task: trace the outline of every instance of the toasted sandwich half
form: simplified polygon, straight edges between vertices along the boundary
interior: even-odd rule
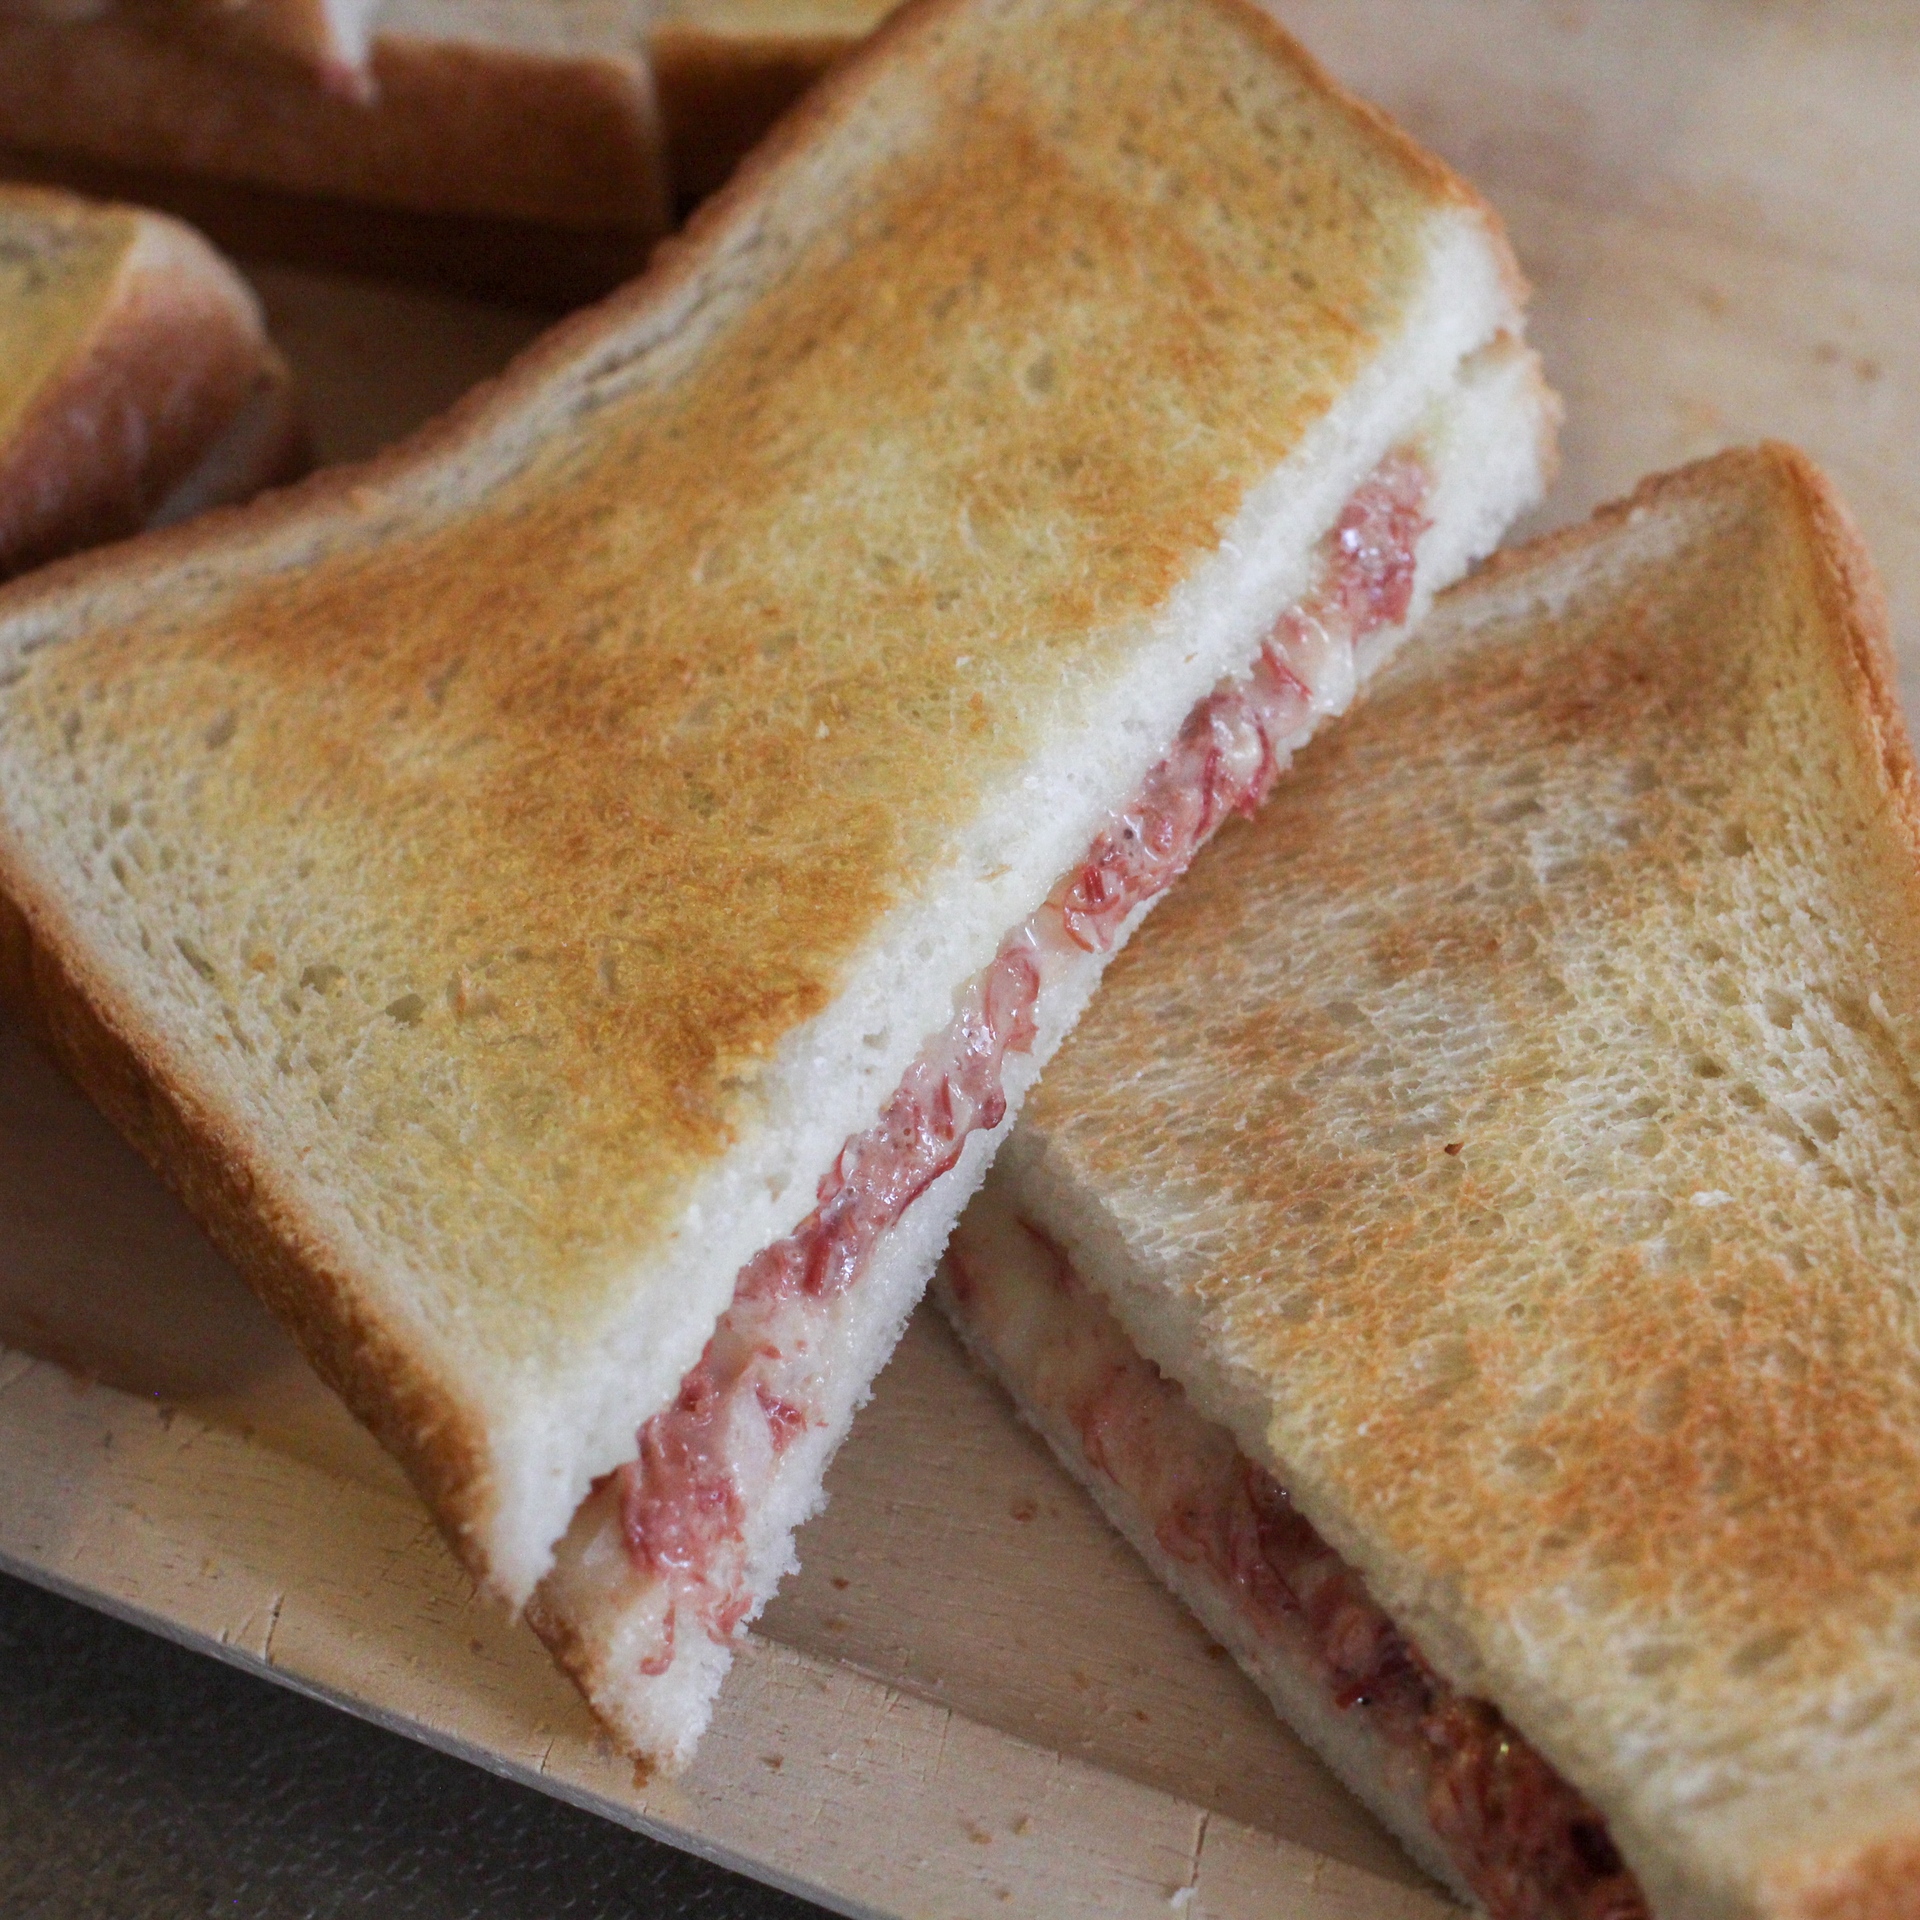
[[[1554,409],[1517,337],[1519,280],[1490,212],[1238,0],[952,0],[915,9],[839,73],[644,283],[551,335],[486,395],[408,449],[200,536],[154,542],[0,602],[0,888],[11,903],[9,979],[81,1079],[198,1208],[334,1384],[403,1460],[480,1581],[533,1616],[609,1723],[639,1752],[678,1758],[702,1726],[734,1636],[793,1562],[792,1533],[1020,1098],[1130,928],[1224,816],[1256,802],[1294,746],[1541,487]]]
[[[1443,602],[1351,719],[1302,759],[1256,823],[1227,830],[1108,979],[955,1235],[942,1295],[963,1336],[1145,1557],[1422,1863],[1498,1920],[1911,1914],[1920,1868],[1920,815],[1876,586],[1840,504],[1803,456],[1768,446],[1657,478],[1586,526],[1503,556]]]
[[[258,302],[242,277],[190,229],[160,215],[30,188],[0,186],[0,578],[72,550],[245,496],[294,475],[304,463],[307,442],[288,369],[267,338]]]

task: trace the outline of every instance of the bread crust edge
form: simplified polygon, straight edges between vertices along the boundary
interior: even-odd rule
[[[476,1543],[493,1507],[491,1473],[482,1425],[395,1333],[367,1310],[341,1264],[330,1259],[322,1236],[276,1200],[250,1160],[246,1142],[186,1085],[146,1058],[119,1018],[111,986],[88,967],[82,947],[55,931],[26,898],[11,851],[0,845],[0,998],[166,1183],[294,1335],[316,1372],[403,1465],[463,1563],[484,1584],[485,1565]]]

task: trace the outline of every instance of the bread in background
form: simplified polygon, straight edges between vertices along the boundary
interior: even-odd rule
[[[305,464],[306,442],[288,369],[267,338],[259,304],[241,276],[193,231],[164,216],[33,188],[0,186],[0,578],[77,549],[248,495],[294,474]]]
[[[364,68],[351,76],[267,44],[257,1],[233,16],[156,0],[62,21],[0,4],[0,154],[8,173],[167,207],[241,252],[461,284],[563,305],[598,292],[638,270],[665,224],[668,195],[641,0],[506,0],[480,9],[460,0],[387,0],[378,8]]]

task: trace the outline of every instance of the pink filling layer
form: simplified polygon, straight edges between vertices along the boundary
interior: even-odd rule
[[[1239,1450],[1231,1434],[1197,1414],[1181,1390],[1137,1351],[1104,1303],[1079,1277],[1064,1251],[1040,1229],[1023,1220],[1020,1227],[1044,1256],[1046,1298],[1025,1297],[997,1262],[948,1251],[949,1296],[955,1317],[1053,1431],[1073,1434],[1085,1469],[1116,1487],[1167,1555],[1204,1578],[1257,1639],[1308,1670],[1341,1713],[1363,1712],[1413,1781],[1438,1839],[1492,1920],[1647,1920],[1643,1896],[1617,1855],[1601,1816],[1487,1703],[1457,1694],[1373,1600],[1362,1580],[1294,1507],[1286,1489]]]
[[[764,1250],[741,1272],[733,1302],[672,1405],[640,1428],[638,1457],[617,1474],[625,1538],[635,1568],[672,1588],[661,1648],[642,1670],[663,1673],[671,1662],[677,1618],[688,1613],[716,1641],[730,1637],[751,1610],[744,1528],[749,1507],[771,1484],[781,1453],[808,1427],[825,1423],[804,1358],[824,1341],[830,1303],[852,1285],[879,1241],[920,1194],[954,1165],[969,1135],[1003,1119],[1005,1057],[1032,1049],[1038,991],[1053,954],[1110,950],[1132,911],[1167,888],[1230,813],[1253,811],[1279,773],[1285,744],[1309,725],[1319,671],[1372,633],[1403,619],[1411,599],[1429,475],[1419,457],[1404,448],[1391,453],[1351,498],[1322,544],[1315,589],[1280,618],[1249,675],[1218,687],[1189,714],[1176,743],[1070,873],[967,989],[958,1015],[913,1064],[875,1126],[849,1139],[818,1191],[818,1205],[793,1234]]]

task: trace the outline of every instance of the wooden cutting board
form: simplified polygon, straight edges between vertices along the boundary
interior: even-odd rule
[[[830,1475],[832,1505],[800,1538],[804,1563],[745,1652],[695,1766],[683,1780],[639,1789],[531,1637],[480,1607],[397,1472],[326,1392],[155,1180],[11,1027],[0,1032],[0,1565],[847,1911],[888,1915],[1440,1915],[1443,1905],[1102,1525],[927,1314],[917,1320]],[[1799,440],[1838,478],[1886,575],[1907,698],[1920,697],[1920,52],[1920,24],[1893,3],[1676,0],[1659,9],[1499,0],[1295,0],[1281,10],[1322,58],[1473,176],[1506,216],[1536,290],[1533,331],[1568,406],[1564,471],[1539,525],[1575,517],[1652,469],[1761,434]],[[533,325],[514,313],[411,292],[263,268],[258,276],[278,335],[309,383],[324,455],[351,458],[425,418],[524,344]]]

